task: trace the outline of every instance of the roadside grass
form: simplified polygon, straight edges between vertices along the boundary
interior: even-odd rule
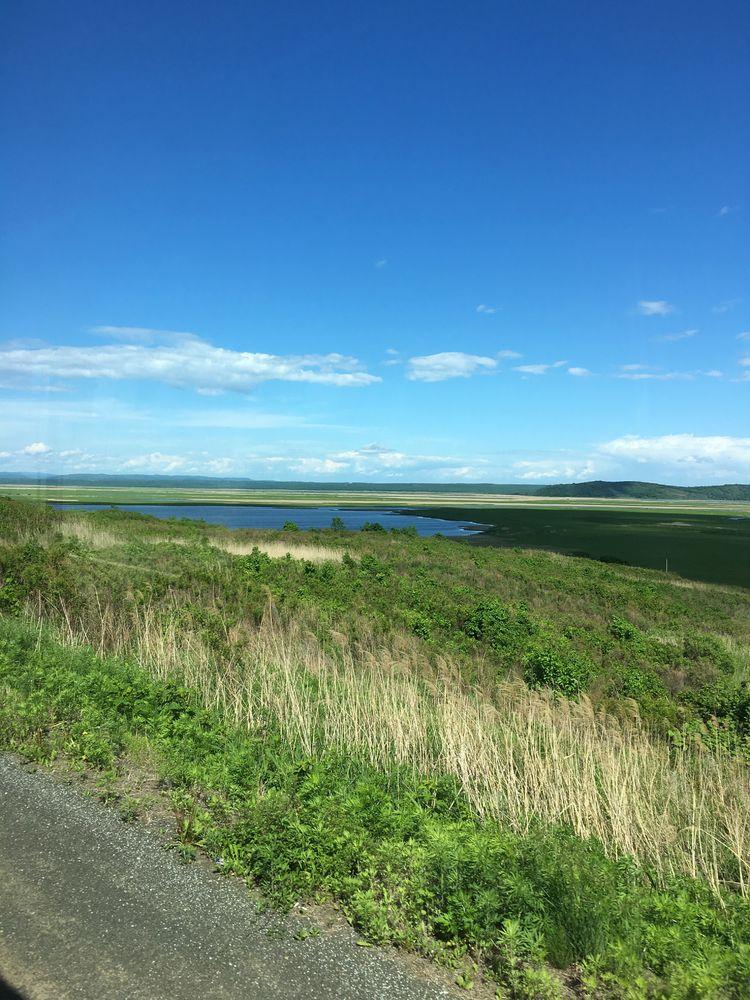
[[[187,851],[199,845],[237,873],[255,878],[275,900],[286,904],[299,897],[335,899],[368,938],[408,945],[447,962],[486,964],[509,997],[552,997],[565,990],[594,997],[738,998],[747,995],[750,864],[750,593],[739,588],[683,587],[661,574],[537,551],[481,548],[400,531],[315,532],[232,532],[197,522],[165,521],[111,510],[81,517],[8,501],[0,504],[0,661],[0,742],[43,760],[62,752],[93,767],[125,770],[136,743],[171,785]],[[265,546],[318,548],[339,558],[270,557]]]
[[[461,969],[468,958],[482,962],[497,978],[504,997],[557,998],[569,990],[590,997],[742,997],[750,975],[750,904],[736,893],[716,894],[700,879],[669,878],[656,887],[651,873],[627,858],[610,859],[595,838],[578,838],[565,824],[530,824],[523,834],[476,813],[456,780],[448,774],[419,775],[411,765],[391,760],[387,771],[373,766],[357,747],[304,748],[290,740],[269,709],[252,729],[235,726],[221,710],[205,708],[196,692],[177,679],[159,680],[131,660],[97,657],[90,650],[63,648],[45,628],[6,618],[0,619],[0,739],[4,746],[44,762],[62,753],[93,768],[116,769],[131,745],[152,744],[179,818],[182,842],[220,858],[222,869],[255,879],[278,905],[288,905],[298,898],[335,899],[369,940],[406,945]],[[546,963],[565,972],[553,975]]]
[[[716,893],[728,887],[745,895],[750,885],[750,773],[746,764],[720,746],[708,751],[690,741],[671,746],[634,724],[596,715],[587,696],[572,701],[547,690],[531,690],[522,682],[508,682],[497,690],[494,704],[462,683],[457,666],[444,657],[425,670],[415,641],[407,639],[388,645],[371,637],[354,645],[342,634],[327,649],[302,624],[282,624],[270,605],[260,626],[232,636],[232,652],[223,660],[198,632],[190,629],[176,606],[169,615],[152,606],[138,608],[130,619],[111,605],[101,604],[100,632],[82,631],[64,614],[56,618],[58,640],[133,659],[163,683],[178,678],[198,693],[203,704],[219,711],[239,729],[262,731],[268,719],[289,744],[305,755],[352,752],[386,774],[396,763],[427,779],[448,774],[480,818],[491,818],[522,834],[538,823],[565,823],[577,836],[597,838],[612,858],[633,856],[660,881],[684,874],[705,879]],[[222,631],[228,635],[233,626],[225,621]]]

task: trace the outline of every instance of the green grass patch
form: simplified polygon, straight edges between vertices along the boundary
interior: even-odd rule
[[[253,878],[277,904],[286,906],[298,899],[334,899],[369,941],[400,944],[454,963],[467,956],[483,961],[505,987],[504,996],[539,997],[559,995],[559,981],[546,970],[550,966],[566,970],[567,982],[581,994],[626,997],[743,997],[750,978],[750,903],[731,893],[719,900],[702,882],[685,878],[655,889],[648,873],[626,858],[612,861],[596,841],[579,839],[564,827],[536,828],[521,836],[472,813],[453,779],[437,776],[428,780],[400,767],[383,774],[352,755],[305,755],[281,738],[270,717],[254,732],[240,731],[200,704],[195,694],[178,682],[157,682],[132,663],[61,646],[45,633],[7,617],[0,620],[0,740],[3,746],[43,762],[61,754],[99,770],[117,769],[133,742],[152,745],[180,819],[183,843],[203,848],[227,870]]]
[[[501,546],[544,549],[601,560],[618,560],[625,564],[664,571],[667,566],[669,571],[689,579],[750,588],[750,516],[746,511],[720,514],[673,509],[655,512],[650,511],[585,509],[546,509],[530,506],[517,508],[437,506],[412,510],[422,515],[451,520],[472,520],[492,525],[492,531],[481,540]]]

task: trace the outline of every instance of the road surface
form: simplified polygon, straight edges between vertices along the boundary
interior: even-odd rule
[[[220,877],[199,864],[183,865],[144,828],[123,822],[117,813],[51,775],[31,769],[10,755],[0,754],[0,997],[20,996],[27,1000],[199,1000],[203,998],[267,1000],[449,1000],[457,992],[428,975],[421,963],[404,961],[387,951],[356,946],[356,935],[344,926],[298,941],[302,918],[259,913],[257,904],[239,880]]]

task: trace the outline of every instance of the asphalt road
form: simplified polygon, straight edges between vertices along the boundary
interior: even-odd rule
[[[25,1000],[193,1000],[200,998],[260,1000],[447,1000],[457,993],[430,980],[417,963],[406,963],[384,950],[356,947],[356,936],[347,928],[339,928],[299,941],[295,936],[303,925],[299,918],[262,914],[242,883],[222,877],[197,864],[183,865],[145,829],[124,823],[117,813],[49,774],[34,771],[11,756],[0,754],[0,997],[22,996]]]

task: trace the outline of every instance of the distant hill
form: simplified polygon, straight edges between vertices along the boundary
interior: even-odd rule
[[[58,475],[0,472],[0,483],[31,485],[81,487],[144,487],[168,489],[224,489],[295,490],[310,492],[413,492],[515,495],[535,495],[540,489],[539,485],[478,483],[324,482],[261,480],[241,478],[169,475],[74,474]]]
[[[63,475],[0,472],[0,483],[47,486],[185,489],[291,490],[322,493],[371,492],[390,493],[417,492],[473,495],[479,493],[501,495],[622,499],[750,501],[750,485],[738,484],[686,487],[634,481],[599,481],[541,486],[534,484],[387,482],[326,482],[259,480],[243,478],[174,475],[73,474]]]
[[[636,481],[611,482],[607,481],[592,481],[591,482],[551,485],[538,488],[536,492],[537,496],[625,499],[688,500],[750,501],[750,485],[734,484],[707,486],[683,487]]]

